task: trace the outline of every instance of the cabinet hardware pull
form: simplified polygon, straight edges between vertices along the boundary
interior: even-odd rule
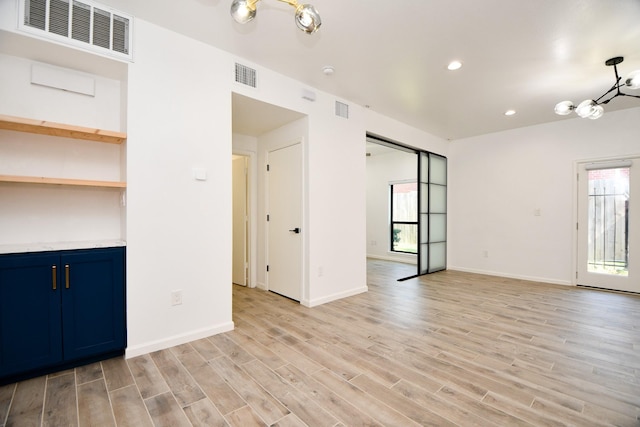
[[[70,285],[69,270],[70,269],[69,264],[66,264],[65,267],[65,288],[68,289],[69,289]]]
[[[55,290],[57,289],[57,268],[54,264],[52,267],[52,289]]]

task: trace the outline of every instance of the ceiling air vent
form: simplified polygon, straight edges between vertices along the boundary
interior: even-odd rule
[[[81,1],[73,0],[19,0],[20,29],[33,35],[96,52],[126,59],[132,59],[132,17],[96,3],[85,0]]]
[[[243,84],[255,88],[257,87],[256,70],[242,64],[236,63],[235,66],[235,82]]]
[[[348,119],[349,117],[349,105],[338,101],[336,101],[335,104],[335,112],[336,116]]]

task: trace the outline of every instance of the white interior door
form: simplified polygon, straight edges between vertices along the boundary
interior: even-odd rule
[[[615,161],[584,163],[578,164],[578,201],[577,284],[623,291],[640,292],[640,205],[640,158]]]
[[[268,289],[272,291],[297,301],[301,300],[302,274],[302,157],[301,143],[268,152],[268,276]]]
[[[248,268],[248,247],[247,243],[248,239],[247,187],[247,161],[246,157],[240,156],[233,156],[232,161],[232,178],[233,194],[232,198],[233,210],[233,252],[232,283],[240,285],[247,286]]]

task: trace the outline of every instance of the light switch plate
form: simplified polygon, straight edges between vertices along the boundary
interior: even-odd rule
[[[194,179],[200,181],[206,181],[207,179],[207,169],[203,168],[193,168],[193,171]]]

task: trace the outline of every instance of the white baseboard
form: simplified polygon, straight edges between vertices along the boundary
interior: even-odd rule
[[[258,282],[256,286],[259,289],[267,291],[268,290],[266,284],[261,282]]]
[[[125,358],[127,359],[135,357],[189,342],[221,333],[230,331],[234,329],[234,324],[232,321],[212,327],[205,328],[187,333],[173,336],[159,340],[146,343],[139,345],[127,347],[125,351]]]
[[[572,281],[567,281],[547,278],[541,277],[511,274],[500,272],[466,268],[462,267],[451,266],[447,266],[447,270],[451,270],[486,275],[501,277],[516,279],[529,281],[545,283],[561,285],[573,286]]]
[[[416,256],[410,255],[405,256],[399,255],[396,256],[392,255],[387,255],[367,254],[367,258],[398,262],[415,265],[417,265],[417,261]]]
[[[304,306],[309,307],[313,307],[321,305],[326,303],[344,298],[362,293],[369,291],[367,286],[362,287],[353,289],[338,293],[315,299],[311,300],[302,300],[301,303]]]

